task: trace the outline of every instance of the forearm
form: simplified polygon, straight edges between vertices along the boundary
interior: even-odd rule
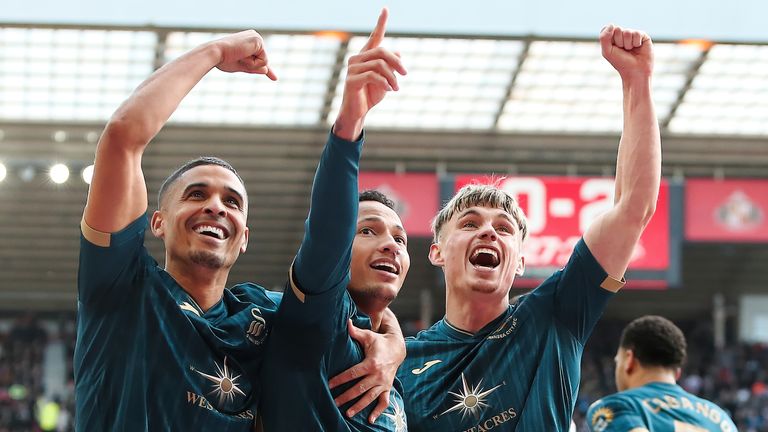
[[[96,148],[94,175],[90,186],[87,206],[84,213],[84,218],[90,227],[103,232],[114,232],[124,227],[147,210],[147,194],[141,166],[142,155],[147,144],[159,131],[184,97],[217,62],[220,55],[215,44],[207,44],[196,48],[162,67],[141,84],[133,93],[115,112],[108,123]]]
[[[331,135],[322,154],[315,176],[311,196],[310,209],[305,225],[305,234],[294,265],[294,271],[300,287],[307,294],[324,292],[338,282],[333,276],[345,276],[348,272],[352,244],[355,234],[358,203],[358,167],[362,141],[350,142]]]
[[[625,79],[623,83],[624,100],[623,104],[624,120],[624,127],[618,153],[616,176],[615,203],[630,218],[643,226],[649,221],[654,212],[659,190],[661,174],[661,142],[658,122],[651,94],[651,76],[641,76],[634,79]]]
[[[121,136],[120,144],[126,146],[136,146],[143,148],[160,130],[184,98],[192,89],[221,60],[221,51],[215,41],[197,47],[168,63],[153,73],[149,78],[136,88],[130,97],[114,112],[108,124],[106,133],[117,134]]]

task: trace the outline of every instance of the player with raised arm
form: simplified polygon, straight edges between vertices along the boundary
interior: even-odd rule
[[[363,122],[369,111],[384,98],[388,91],[398,90],[397,75],[407,73],[398,56],[380,46],[384,36],[388,12],[384,9],[373,32],[360,53],[350,58],[341,107],[330,138],[321,158],[313,185],[310,210],[305,226],[304,238],[293,265],[288,286],[275,320],[272,338],[261,375],[266,388],[276,390],[261,400],[261,419],[265,431],[313,430],[334,431],[403,431],[405,427],[402,398],[397,384],[393,393],[369,379],[360,379],[330,390],[329,379],[362,361],[362,350],[353,339],[347,322],[351,319],[358,326],[379,331],[386,327],[399,327],[395,318],[386,308],[401,287],[409,266],[405,234],[399,218],[383,199],[375,200],[365,194],[358,196],[358,167],[363,141]],[[353,288],[371,274],[375,274],[374,290],[387,300],[376,301],[380,296],[356,296]],[[333,399],[348,390],[351,397],[339,409]],[[362,408],[381,395],[379,407]],[[390,364],[393,374],[400,362]],[[296,401],[312,401],[297,406]],[[401,350],[401,360],[405,353],[404,344]]]
[[[250,431],[253,427],[260,387],[256,377],[280,296],[251,283],[225,288],[231,266],[248,245],[248,229],[246,225],[248,198],[244,184],[231,165],[220,159],[205,156],[187,163],[170,175],[160,188],[157,211],[147,221],[147,192],[141,165],[144,150],[190,90],[214,67],[226,72],[262,73],[274,81],[276,77],[269,65],[261,35],[249,29],[199,46],[157,70],[120,106],[109,121],[97,146],[93,179],[81,225],[82,232],[78,281],[78,332],[74,363],[75,372],[76,424],[77,431],[144,431],[181,430]],[[147,226],[165,244],[165,269],[158,266],[143,244]]]
[[[444,270],[446,290],[446,316],[432,327],[406,340],[407,357],[398,374],[405,389],[406,411],[410,431],[568,431],[580,380],[580,362],[583,349],[609,298],[624,285],[624,275],[638,239],[655,211],[661,175],[661,152],[659,128],[651,96],[653,48],[650,38],[644,33],[610,25],[601,30],[600,41],[604,58],[619,72],[623,86],[624,125],[617,158],[614,207],[594,220],[577,244],[566,266],[543,282],[540,286],[510,306],[509,295],[515,276],[524,273],[522,246],[527,234],[526,219],[513,196],[493,185],[469,185],[461,189],[439,212],[433,224],[434,239],[429,256],[432,263]]]

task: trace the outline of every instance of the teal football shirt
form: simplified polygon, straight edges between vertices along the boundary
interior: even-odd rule
[[[396,382],[390,396],[390,405],[374,424],[367,422],[374,403],[351,418],[343,414],[355,401],[338,408],[333,399],[355,384],[353,383],[329,391],[328,382],[331,378],[363,360],[363,353],[359,346],[349,335],[347,325],[350,318],[357,327],[370,329],[370,320],[356,308],[347,291],[352,244],[356,230],[358,202],[358,164],[363,141],[349,142],[331,135],[321,157],[313,184],[310,211],[305,226],[305,234],[292,269],[292,274],[276,318],[261,376],[265,391],[260,404],[261,419],[265,432],[296,431],[406,431],[406,425],[400,383]]]
[[[254,385],[254,371],[258,369],[279,297],[254,284],[239,285],[224,291],[221,301],[204,313],[195,302],[152,258],[144,246],[144,235],[148,222],[144,215],[120,232],[108,235],[108,242],[98,246],[81,235],[80,264],[78,278],[78,310],[77,337],[74,360],[75,375],[76,427],[77,431],[184,431],[203,430],[231,432],[253,430],[259,389]],[[83,225],[84,232],[92,230]]]
[[[408,423],[410,431],[523,431],[568,431],[580,381],[580,361],[584,346],[612,293],[601,287],[609,278],[581,239],[565,268],[555,273],[532,292],[522,297],[502,315],[474,334],[457,329],[444,319],[415,337],[406,340],[407,357],[398,374],[404,386]]]
[[[736,432],[737,428],[727,413],[712,402],[698,397],[687,392],[676,384],[653,382],[646,385],[609,395],[597,401],[588,409],[587,420],[592,432],[625,432],[632,431],[667,432]]]

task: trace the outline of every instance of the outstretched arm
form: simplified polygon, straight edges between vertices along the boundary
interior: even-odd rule
[[[615,185],[614,207],[591,224],[584,236],[584,240],[597,261],[612,278],[621,280],[627,268],[634,249],[644,229],[654,213],[660,185],[661,169],[661,141],[658,123],[651,94],[651,80],[653,65],[653,46],[650,37],[642,32],[609,25],[601,31],[600,40],[603,56],[620,74],[623,87],[623,108],[624,124],[618,152]]]
[[[269,68],[262,37],[255,31],[247,30],[199,46],[160,68],[138,87],[128,99],[118,108],[109,121],[97,145],[93,177],[83,218],[90,228],[107,233],[116,232],[147,211],[147,191],[141,167],[142,154],[148,143],[160,130],[185,96],[214,66],[226,72],[243,72],[267,75],[271,80],[277,80],[274,72]]]
[[[309,213],[305,226],[305,234],[294,264],[294,275],[302,294],[320,294],[342,282],[337,276],[348,273],[351,246],[354,238],[357,217],[359,148],[364,120],[369,110],[382,101],[388,91],[398,89],[396,73],[406,74],[406,72],[398,56],[379,46],[384,37],[388,13],[385,8],[380,15],[376,26],[360,53],[350,58],[341,107],[333,129],[333,135],[324,150],[314,179]]]

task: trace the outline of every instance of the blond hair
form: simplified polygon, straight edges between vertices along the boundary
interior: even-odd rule
[[[510,214],[517,224],[521,234],[521,241],[526,239],[528,233],[526,218],[516,199],[511,195],[499,187],[504,178],[492,179],[492,184],[468,184],[461,188],[445,205],[438,213],[432,223],[433,240],[436,244],[439,240],[441,229],[454,215],[463,210],[475,206],[481,206],[501,209]]]

